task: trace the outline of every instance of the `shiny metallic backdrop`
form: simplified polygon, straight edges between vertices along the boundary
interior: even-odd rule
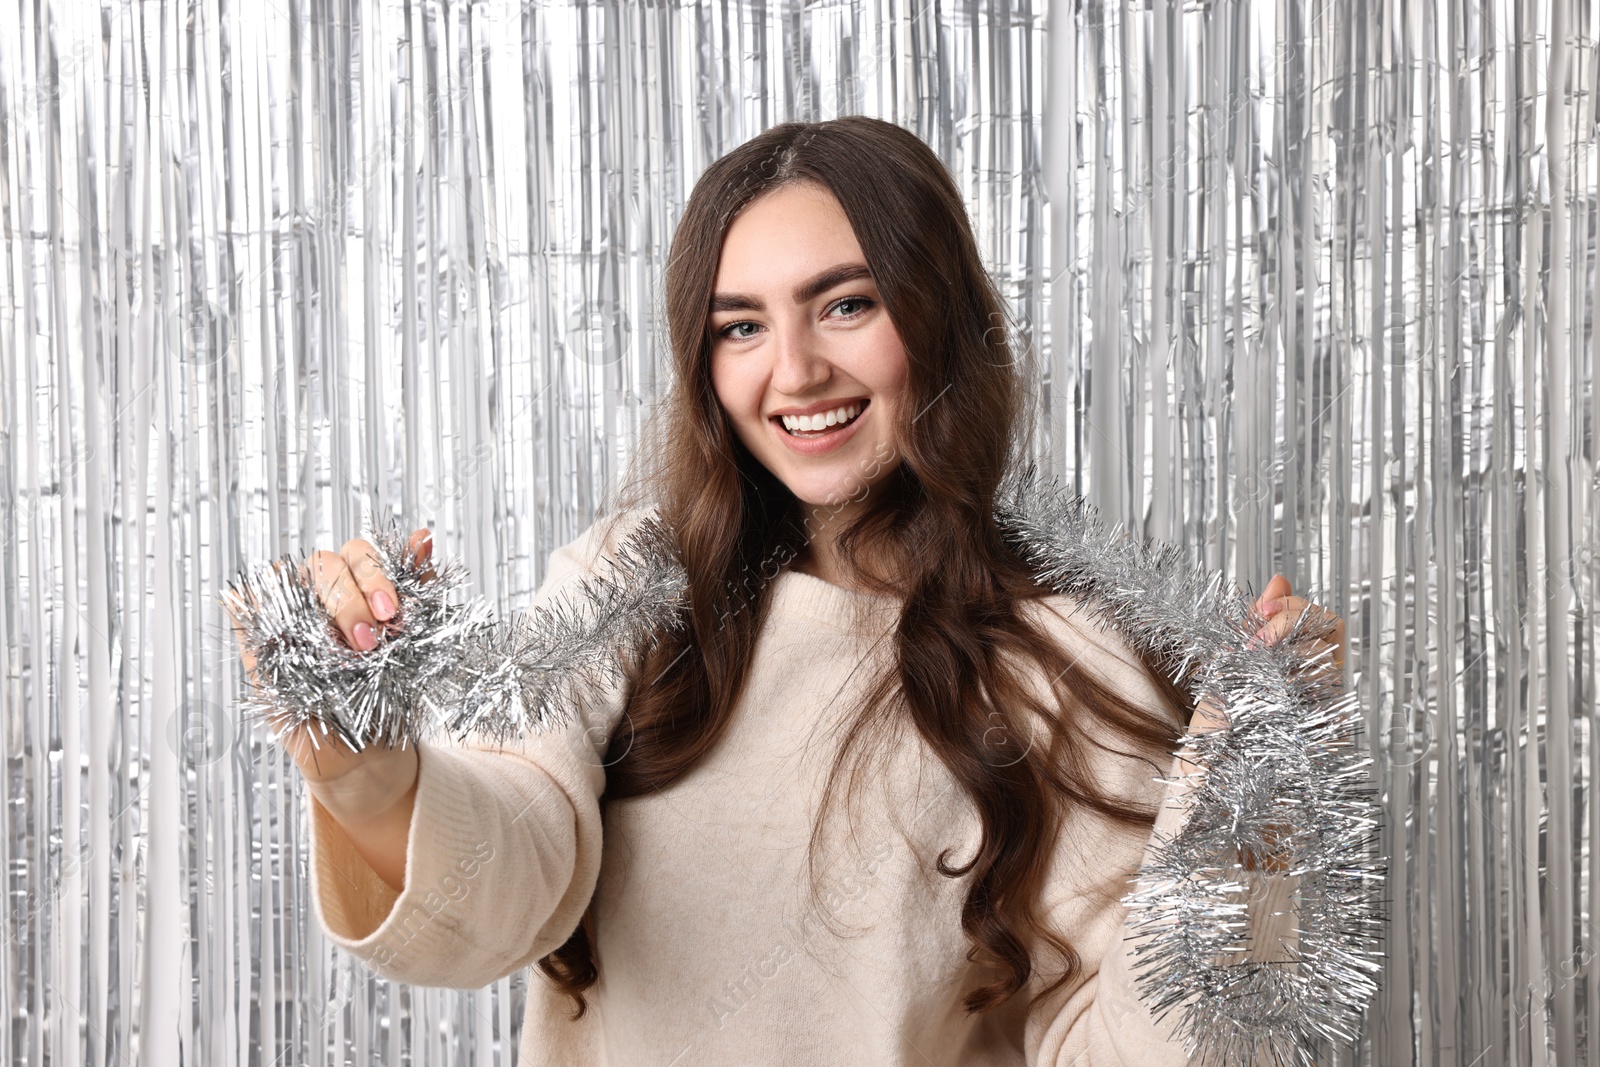
[[[241,679],[216,594],[242,565],[359,536],[373,516],[429,525],[504,612],[528,602],[549,551],[581,530],[616,479],[667,371],[658,285],[677,211],[707,162],[775,121],[862,112],[906,124],[935,146],[963,187],[989,264],[1043,358],[1044,457],[1104,510],[1259,589],[1275,570],[1345,616],[1386,806],[1394,917],[1388,982],[1359,1049],[1326,1050],[1327,1064],[1600,1064],[1595,631],[1590,612],[1600,581],[1596,426],[1598,1],[1070,4],[870,0],[811,3],[53,3],[0,5],[0,546],[5,890],[0,1055],[7,1064],[510,1064],[525,977],[477,993],[413,989],[373,979],[327,946],[309,912],[298,777],[258,729],[235,721]]]

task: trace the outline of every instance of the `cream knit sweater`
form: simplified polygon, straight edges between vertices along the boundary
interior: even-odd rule
[[[971,877],[947,878],[933,869],[942,851],[953,866],[973,856],[979,823],[964,793],[909,726],[860,784],[847,827],[838,804],[818,852],[814,895],[807,876],[808,841],[841,729],[876,669],[882,668],[899,601],[855,593],[789,569],[775,578],[771,609],[737,716],[723,741],[675,785],[656,794],[607,805],[602,833],[603,753],[612,730],[626,731],[620,687],[589,686],[571,727],[509,749],[424,743],[401,894],[380,880],[321,804],[311,803],[312,893],[328,936],[382,975],[422,985],[480,987],[531,964],[564,942],[595,895],[598,980],[582,1020],[570,1020],[570,1003],[534,968],[518,1052],[521,1064],[653,1067],[704,1065],[1061,1065],[1151,1067],[1187,1062],[1171,1031],[1177,1015],[1154,1021],[1132,986],[1124,895],[1150,841],[1181,826],[1188,783],[1162,784],[1155,776],[1185,769],[1168,751],[1136,757],[1095,750],[1108,785],[1161,812],[1151,832],[1123,828],[1089,812],[1070,816],[1053,848],[1046,900],[1049,918],[1081,957],[1078,977],[1027,1011],[1024,1003],[1061,971],[1058,958],[1033,945],[1035,973],[1026,990],[997,1011],[973,1016],[961,1008],[964,993],[995,978],[972,962],[958,917]],[[1040,615],[1081,662],[1136,698],[1158,704],[1151,681],[1118,638],[1065,597],[1045,600]],[[613,526],[604,520],[552,554],[540,601],[599,568],[634,521],[626,514]],[[1251,895],[1252,921],[1264,959],[1293,943],[1292,883],[1273,875]]]

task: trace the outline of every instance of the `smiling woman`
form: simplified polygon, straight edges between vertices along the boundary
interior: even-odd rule
[[[330,937],[387,975],[425,984],[480,985],[536,961],[547,980],[530,987],[520,1051],[524,1063],[1175,1065],[1187,1060],[1172,1017],[1159,1019],[1135,990],[1125,896],[1146,852],[1182,826],[1198,769],[1179,755],[1193,709],[1165,675],[1074,598],[1054,591],[1001,535],[995,511],[1002,484],[1028,449],[1029,346],[1010,337],[955,185],[931,150],[905,129],[855,117],[775,127],[714,163],[699,180],[676,233],[665,285],[675,378],[618,512],[555,553],[536,607],[605,569],[633,528],[652,512],[671,534],[688,583],[688,623],[628,655],[625,681],[587,687],[563,744],[541,735],[509,746],[419,744],[414,768],[399,761],[379,816],[323,784],[313,826],[315,896]],[[1263,864],[1250,901],[1218,903],[1244,916],[1251,968],[1291,965],[1291,881]],[[460,900],[430,900],[431,886],[480,852],[493,853]]]

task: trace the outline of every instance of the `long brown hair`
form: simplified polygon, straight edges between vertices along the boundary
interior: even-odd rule
[[[775,126],[714,162],[697,182],[675,234],[664,283],[675,381],[651,422],[655,438],[644,476],[665,526],[674,532],[690,585],[690,625],[643,655],[630,688],[627,735],[611,741],[603,802],[644,795],[673,783],[719,742],[735,711],[766,612],[770,580],[805,549],[804,505],[747,451],[721,408],[711,383],[708,315],[723,239],[734,217],[754,199],[783,185],[807,181],[831,192],[844,209],[910,364],[894,436],[904,460],[875,493],[873,505],[837,534],[840,556],[866,586],[904,597],[893,639],[894,666],[872,684],[830,770],[827,798],[857,743],[908,721],[971,799],[981,824],[981,842],[970,861],[953,867],[941,851],[936,869],[947,877],[974,876],[959,918],[973,944],[968,957],[998,970],[999,979],[966,995],[968,1012],[995,1009],[1024,987],[1033,971],[1029,937],[1041,939],[1061,953],[1066,969],[1043,993],[1074,977],[1081,963],[1071,945],[1041,921],[1038,898],[1067,805],[1085,805],[1124,824],[1148,826],[1155,815],[1106,794],[1095,780],[1086,725],[1092,720],[1141,751],[1172,746],[1190,707],[1152,664],[1144,664],[1171,706],[1165,719],[1101,684],[1021,609],[1049,594],[1004,541],[993,516],[1002,476],[1025,452],[1031,432],[1030,347],[1014,340],[1001,300],[983,267],[959,191],[936,155],[909,131],[875,119],[850,117]],[[538,963],[584,1013],[583,992],[598,980],[590,910],[566,943]],[[1051,680],[1048,706],[1025,683],[1029,666]]]

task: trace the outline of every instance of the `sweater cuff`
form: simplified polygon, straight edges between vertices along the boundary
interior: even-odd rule
[[[1245,905],[1246,929],[1242,943],[1237,950],[1217,956],[1216,965],[1265,964],[1291,965],[1298,957],[1298,917],[1295,898],[1301,881],[1297,875],[1240,867],[1232,871],[1241,888],[1221,899],[1224,903]],[[1205,781],[1206,769],[1201,765],[1189,762],[1175,755],[1169,774],[1169,780],[1143,861],[1146,865],[1154,859],[1156,845],[1169,843],[1182,831],[1192,810],[1193,795]]]
[[[1096,1001],[1109,1033],[1118,1034],[1118,1049],[1137,1050],[1138,1056],[1122,1058],[1129,1063],[1161,1064],[1185,1062],[1176,1032],[1183,1015],[1179,1006],[1157,1019],[1140,993],[1135,979],[1136,949],[1155,934],[1150,928],[1134,928],[1125,920],[1102,959],[1098,975]],[[1167,772],[1167,781],[1141,864],[1152,862],[1158,846],[1169,843],[1183,830],[1192,809],[1192,797],[1205,780],[1205,767],[1185,761],[1181,756],[1174,756]]]
[[[1096,1010],[1100,1012],[1107,1033],[1113,1034],[1123,1063],[1150,1066],[1187,1063],[1177,1031],[1183,1015],[1182,1007],[1175,1007],[1158,1020],[1139,992],[1133,972],[1135,947],[1140,936],[1125,927],[1118,931],[1114,944],[1102,959],[1097,978]]]
[[[448,913],[472,892],[483,865],[495,857],[491,843],[478,831],[470,782],[474,769],[467,751],[419,743],[417,791],[407,839],[404,889],[397,894],[357,851],[342,826],[320,802],[311,797],[310,842],[312,852],[311,889],[320,920],[331,940],[381,973],[399,978],[420,963],[452,950],[451,937],[459,924]]]
[[[1298,918],[1295,897],[1300,880],[1298,876],[1255,870],[1241,870],[1236,872],[1242,888],[1226,902],[1246,904],[1246,932],[1241,947],[1212,961],[1219,966],[1293,965],[1298,955]],[[1124,925],[1100,966],[1098,998],[1109,1022],[1121,1030],[1134,1047],[1166,1050],[1183,1046],[1176,1034],[1187,1007],[1175,1004],[1158,1021],[1139,992],[1135,975],[1137,947],[1154,937],[1156,930]],[[1152,862],[1158,845],[1169,843],[1185,827],[1192,809],[1193,794],[1204,783],[1205,768],[1175,756],[1143,862]]]

